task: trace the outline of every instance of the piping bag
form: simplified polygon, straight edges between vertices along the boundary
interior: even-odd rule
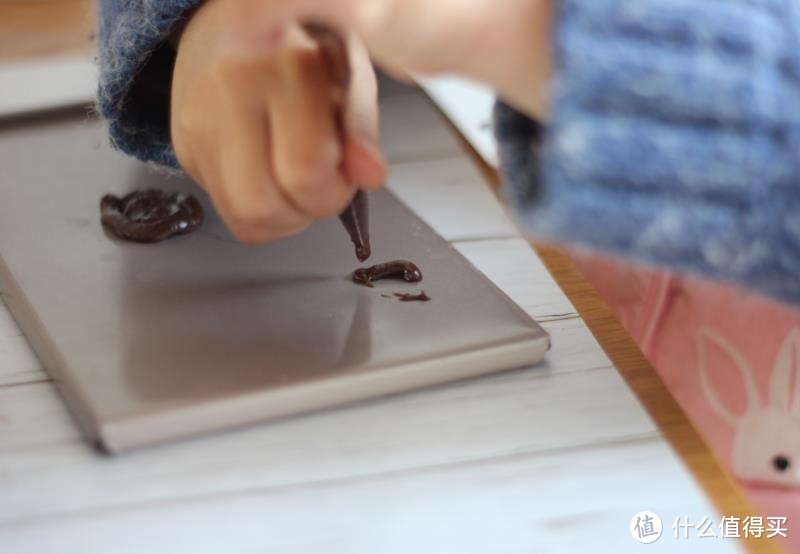
[[[346,97],[349,90],[351,78],[351,71],[346,44],[342,36],[330,28],[314,23],[308,23],[303,26],[309,34],[317,41],[322,54],[332,71],[335,81],[341,92],[341,97],[337,120],[338,131],[343,145],[345,138],[344,113]],[[359,189],[348,206],[338,217],[346,230],[354,246],[357,259],[362,262],[369,258],[371,254],[369,230],[369,210],[367,193]]]

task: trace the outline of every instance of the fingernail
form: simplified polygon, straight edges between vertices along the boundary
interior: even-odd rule
[[[351,143],[353,150],[348,157],[348,173],[353,183],[360,187],[373,188],[377,188],[384,184],[386,178],[387,168],[385,160],[380,150],[372,141],[355,139]]]
[[[374,143],[370,141],[361,141],[360,145],[364,150],[367,155],[365,158],[368,162],[368,171],[364,171],[370,176],[365,185],[380,186],[386,181],[386,171],[387,165],[383,155],[379,147]]]

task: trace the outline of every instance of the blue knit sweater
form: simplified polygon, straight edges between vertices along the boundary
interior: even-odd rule
[[[494,117],[508,193],[522,221],[535,236],[570,245],[611,252],[626,258],[731,281],[779,299],[800,304],[800,2],[787,0],[557,0],[556,59],[552,120],[544,128],[500,102]],[[113,143],[142,159],[169,165],[176,165],[168,134],[169,75],[174,54],[164,41],[169,32],[200,0],[101,0],[101,56],[100,111],[109,121]]]

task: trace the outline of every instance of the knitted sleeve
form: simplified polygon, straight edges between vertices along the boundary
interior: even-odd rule
[[[603,250],[634,260],[731,281],[783,300],[800,304],[800,3],[790,0],[554,0],[558,6],[555,37],[556,64],[551,120],[545,129],[502,103],[495,109],[496,133],[501,144],[501,162],[511,198],[523,223],[538,237],[574,246]]]
[[[171,78],[175,55],[174,50],[167,40],[173,30],[201,0],[98,0],[100,78],[98,97],[98,107],[101,114],[109,123],[111,140],[116,147],[143,160],[166,165],[178,166],[169,137],[169,103]]]

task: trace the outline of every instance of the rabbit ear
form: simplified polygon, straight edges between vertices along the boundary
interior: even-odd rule
[[[709,404],[719,416],[731,426],[736,427],[739,421],[748,413],[759,408],[759,395],[752,374],[746,362],[730,343],[709,329],[701,329],[697,336],[697,343],[701,382],[704,394]],[[710,378],[707,362],[709,345],[713,345],[726,355],[736,369],[740,376],[746,392],[747,407],[744,413],[736,414],[725,405],[718,395]]]
[[[789,332],[776,357],[773,367],[769,390],[769,399],[771,407],[784,412],[788,412],[798,407],[798,396],[800,396],[800,331],[796,328]]]

